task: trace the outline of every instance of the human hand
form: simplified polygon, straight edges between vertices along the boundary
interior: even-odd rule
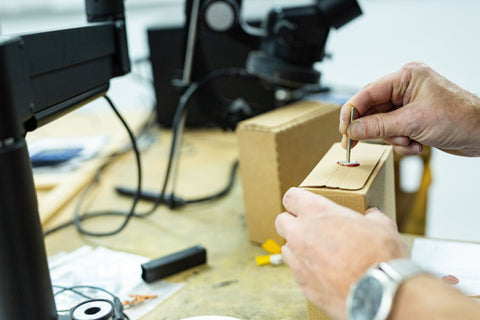
[[[279,234],[287,240],[286,244],[282,248],[282,256],[284,261],[292,270],[295,279],[304,294],[308,299],[330,315],[338,319],[344,319],[346,315],[346,300],[351,284],[357,280],[368,268],[377,263],[394,259],[408,257],[407,251],[397,231],[396,224],[377,209],[370,209],[364,216],[350,209],[341,206],[321,196],[299,188],[292,188],[285,193],[283,203],[287,211],[279,215],[276,220],[276,227]]]
[[[346,134],[352,139],[352,147],[356,144],[354,140],[381,139],[392,145],[395,151],[401,155],[409,155],[421,153],[425,144],[453,154],[467,156],[480,156],[480,99],[474,95],[462,89],[446,79],[427,66],[421,63],[409,63],[397,71],[369,84],[352,97],[341,109],[339,130],[344,136],[342,146],[346,147]],[[352,106],[356,109],[355,119],[350,125],[350,114]]]

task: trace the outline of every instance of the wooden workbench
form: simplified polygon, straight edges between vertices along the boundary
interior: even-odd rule
[[[172,282],[184,282],[185,286],[142,319],[146,320],[161,319],[178,319],[201,315],[221,315],[247,319],[307,319],[305,299],[293,279],[291,272],[287,266],[256,266],[254,257],[266,254],[260,246],[249,241],[245,224],[241,185],[238,176],[232,192],[223,199],[208,203],[192,205],[172,211],[162,206],[153,214],[143,219],[133,219],[122,233],[111,237],[99,238],[80,236],[72,226],[46,237],[48,256],[61,251],[70,251],[85,245],[104,246],[114,250],[125,251],[154,259],[199,243],[207,249],[208,263],[165,279]],[[223,132],[216,129],[188,130],[184,137],[177,191],[180,196],[190,199],[215,193],[226,185],[232,163],[237,157],[236,136],[231,132]],[[88,210],[114,209],[129,210],[131,199],[117,196],[112,189],[114,185],[136,186],[136,171],[133,155],[129,154],[117,159],[105,170],[99,186],[88,200]],[[142,154],[143,160],[144,188],[159,191],[162,182],[170,138],[170,131],[156,131],[157,142]],[[44,225],[45,230],[71,218],[75,202],[73,198],[59,213]],[[89,222],[84,225],[94,230],[110,230],[120,224],[120,218],[101,218]],[[139,210],[143,211],[151,207],[150,203],[142,203]]]

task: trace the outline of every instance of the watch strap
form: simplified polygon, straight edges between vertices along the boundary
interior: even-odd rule
[[[388,262],[384,262],[380,263],[378,267],[388,275],[392,279],[399,284],[409,278],[421,273],[424,273],[425,271],[409,259],[396,259]]]

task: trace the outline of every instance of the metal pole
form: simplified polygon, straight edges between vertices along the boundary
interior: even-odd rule
[[[198,17],[200,5],[200,0],[193,0],[192,10],[190,16],[190,21],[188,31],[187,46],[185,56],[185,61],[183,71],[183,77],[182,82],[183,80],[184,85],[189,85],[191,81],[191,75],[195,50],[195,45],[197,34],[198,21]]]

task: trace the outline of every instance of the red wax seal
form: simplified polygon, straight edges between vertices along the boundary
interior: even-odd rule
[[[356,167],[360,165],[357,161],[351,161],[349,162],[345,160],[340,160],[336,163],[339,165],[345,167]]]

